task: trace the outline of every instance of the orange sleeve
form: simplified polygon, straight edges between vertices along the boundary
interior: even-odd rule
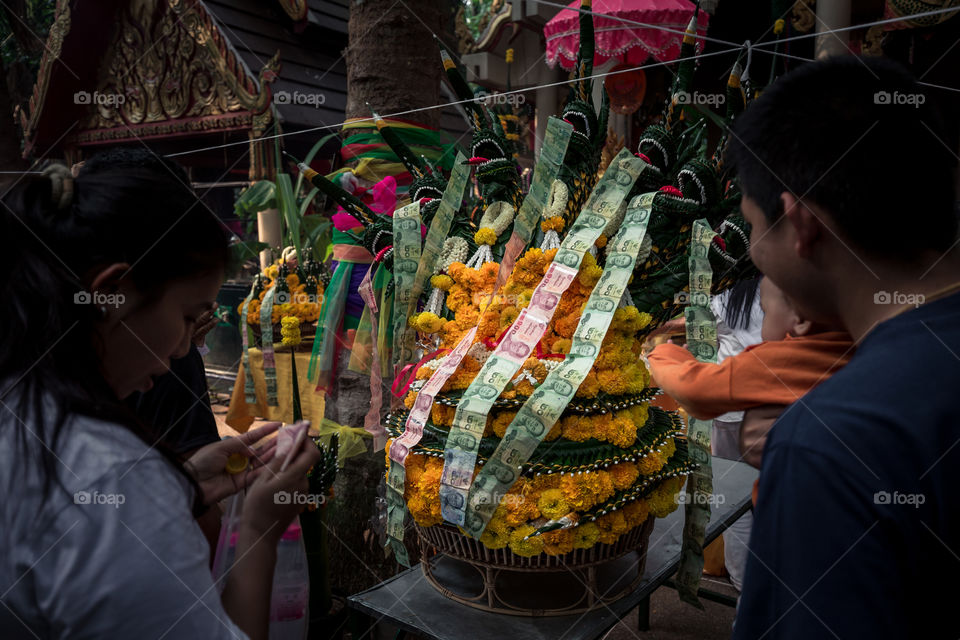
[[[670,396],[693,417],[704,420],[711,419],[729,411],[741,408],[734,405],[731,390],[733,357],[720,364],[699,362],[689,351],[679,345],[667,343],[657,346],[648,356],[652,375],[657,385]]]

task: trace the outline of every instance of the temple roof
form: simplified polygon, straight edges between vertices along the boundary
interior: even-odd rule
[[[71,155],[72,151],[100,145],[148,142],[152,148],[168,153],[248,139],[251,130],[258,136],[272,131],[275,117],[284,133],[341,123],[346,103],[346,66],[342,53],[347,45],[348,0],[99,0],[93,3],[76,0],[59,0],[29,108],[20,114],[25,136],[25,155]],[[446,108],[442,116],[442,128],[459,134],[468,128],[455,108]],[[285,142],[294,152],[321,137],[325,132],[288,137]],[[221,161],[242,154],[247,147],[239,144],[218,155]]]

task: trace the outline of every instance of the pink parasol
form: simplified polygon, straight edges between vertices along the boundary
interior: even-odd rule
[[[594,15],[595,38],[596,42],[594,65],[599,66],[611,59],[616,59],[629,66],[640,66],[651,57],[659,61],[671,61],[679,55],[684,32],[694,11],[694,3],[689,0],[594,0],[592,12],[610,17]],[[575,0],[544,25],[547,64],[552,68],[559,62],[564,69],[572,70],[575,66],[579,42],[578,12],[581,0]],[[698,33],[705,36],[709,16],[701,10],[699,18]],[[697,50],[702,49],[702,41],[698,41]],[[638,26],[638,22],[649,26]]]

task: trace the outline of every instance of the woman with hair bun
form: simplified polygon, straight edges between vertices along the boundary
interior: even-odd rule
[[[250,446],[279,425],[203,447],[187,461],[165,448],[153,425],[143,424],[124,402],[133,392],[150,390],[153,379],[166,373],[172,360],[186,355],[197,317],[212,306],[228,261],[228,244],[221,222],[197,199],[179,166],[150,156],[141,163],[120,163],[73,175],[56,164],[39,176],[28,176],[0,192],[0,236],[6,240],[7,256],[0,278],[5,303],[0,308],[0,515],[0,587],[3,591],[0,625],[5,638],[266,638],[272,577],[278,540],[300,507],[273,499],[278,491],[307,491],[306,472],[321,456],[308,441],[282,472],[273,446],[254,451]],[[247,489],[234,566],[220,596],[210,574],[208,546],[194,518],[210,505],[246,485]],[[232,477],[224,472],[227,458],[236,452],[252,458],[249,471]]]

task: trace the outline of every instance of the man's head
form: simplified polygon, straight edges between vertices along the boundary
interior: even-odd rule
[[[761,271],[772,279],[807,317],[829,323],[837,318],[837,300],[844,295],[844,282],[872,277],[869,265],[914,266],[948,250],[957,236],[957,220],[953,210],[953,160],[923,87],[901,66],[887,59],[844,56],[805,65],[777,80],[735,123],[726,157],[737,173],[744,195],[741,211],[752,226],[751,257]]]

